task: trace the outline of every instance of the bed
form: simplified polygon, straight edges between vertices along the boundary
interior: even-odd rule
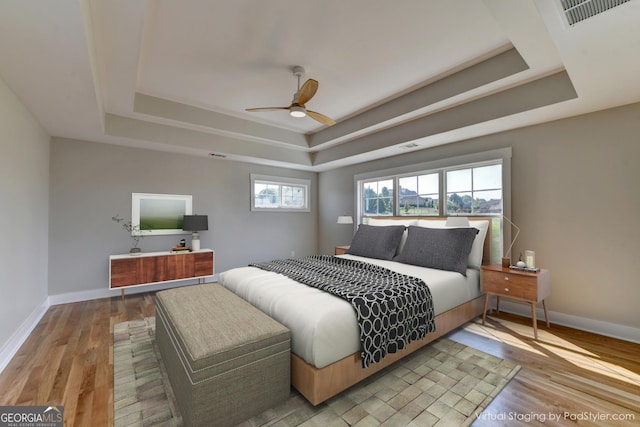
[[[443,218],[406,218],[373,218],[367,227],[375,236],[401,225],[404,230],[398,242],[388,244],[387,253],[381,260],[379,250],[369,241],[363,246],[364,227],[360,227],[352,243],[355,254],[338,255],[346,260],[361,261],[421,280],[428,285],[433,303],[435,330],[422,338],[411,342],[403,349],[386,355],[379,362],[363,367],[362,346],[354,308],[348,301],[319,289],[305,285],[278,273],[253,266],[231,269],[220,274],[219,283],[281,323],[292,331],[292,384],[312,405],[317,405],[432,341],[480,315],[483,308],[483,297],[480,290],[480,266],[490,262],[491,218],[473,218],[469,227],[479,230],[463,263],[454,271],[424,267],[402,258],[417,252],[415,244],[425,231],[447,228]],[[360,242],[359,248],[366,248],[362,254],[355,249]],[[366,257],[369,246],[375,252]]]

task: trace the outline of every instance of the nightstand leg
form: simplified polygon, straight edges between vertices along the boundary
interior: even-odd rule
[[[121,290],[121,297],[123,302],[124,302],[124,298],[125,294],[124,289],[123,287]]]
[[[499,308],[500,300],[500,296],[496,296],[496,314],[499,314]]]
[[[484,308],[483,312],[482,321],[482,325],[486,324],[485,323],[486,316],[488,307],[489,294],[485,294]]]
[[[545,299],[544,301],[543,299],[542,302],[544,310],[545,318],[547,327],[550,327],[550,325],[547,308]]]
[[[536,310],[536,306],[534,302],[530,303],[531,307],[531,311],[532,315],[533,323],[534,339],[538,340],[537,339],[537,327]]]

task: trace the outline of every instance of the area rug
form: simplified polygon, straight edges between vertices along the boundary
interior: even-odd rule
[[[393,426],[467,426],[472,424],[493,399],[519,371],[519,365],[482,352],[445,338],[441,338],[315,408],[293,389],[287,401],[243,423],[242,427],[277,426],[321,426],[378,425],[382,423]],[[114,426],[181,426],[182,422],[164,366],[155,342],[155,317],[119,323],[114,326]]]

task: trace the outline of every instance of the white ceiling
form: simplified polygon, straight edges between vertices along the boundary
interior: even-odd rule
[[[311,2],[287,0],[94,0],[18,1],[0,0],[0,76],[51,135],[205,156],[214,153],[236,160],[319,171],[506,130],[640,101],[640,0],[633,0],[569,28],[556,0],[450,0],[446,1],[330,0]],[[328,128],[307,117],[296,120],[285,112],[247,113],[245,107],[288,106],[298,84],[290,69],[296,64],[306,68],[307,76],[320,82],[318,93],[306,106],[336,119],[337,125]]]

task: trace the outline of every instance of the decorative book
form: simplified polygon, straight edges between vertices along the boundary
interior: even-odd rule
[[[509,268],[515,270],[523,271],[528,272],[539,272],[540,270],[540,268],[536,267],[531,268],[527,267],[519,267],[515,265],[510,265]]]

